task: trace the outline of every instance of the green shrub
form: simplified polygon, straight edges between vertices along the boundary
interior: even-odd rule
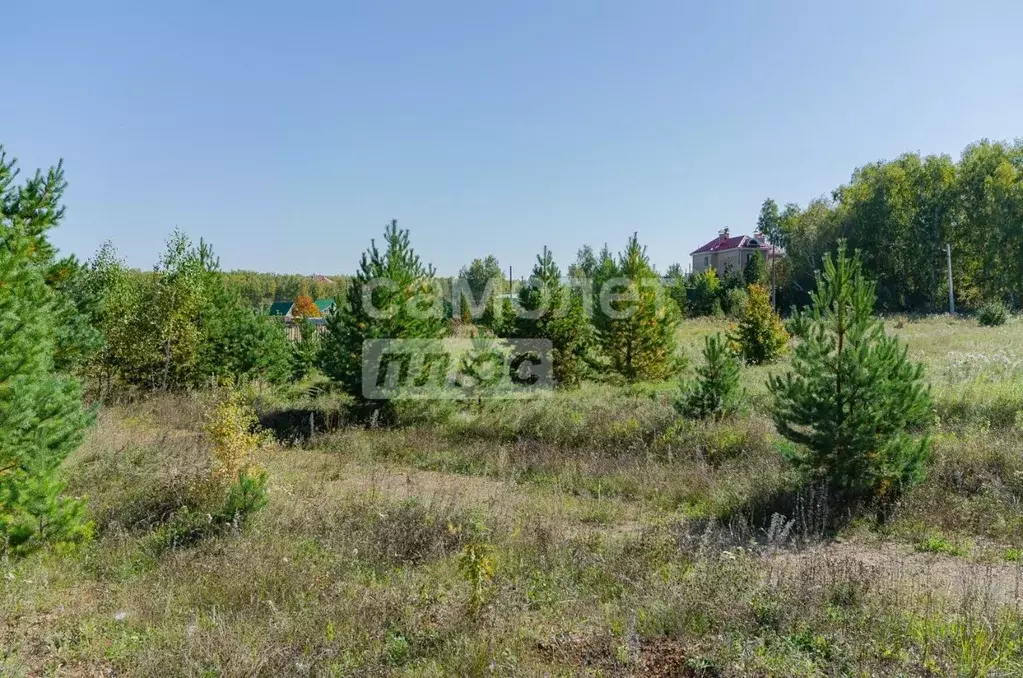
[[[505,357],[493,337],[480,334],[474,334],[471,340],[471,348],[462,357],[460,363],[460,372],[467,377],[471,378],[471,387],[474,393],[481,393],[500,382],[503,376]]]
[[[506,296],[498,302],[496,295],[492,295],[488,299],[479,323],[483,327],[489,328],[497,337],[507,337],[514,336],[516,325],[515,309],[511,299]]]
[[[669,273],[665,288],[668,298],[675,302],[680,317],[686,317],[688,310],[688,290],[685,278],[679,269]]]
[[[246,516],[264,506],[267,500],[267,473],[252,462],[252,457],[266,438],[259,428],[255,413],[236,391],[232,390],[207,410],[204,432],[211,446],[214,463],[211,474],[207,480],[208,492],[217,499],[218,508],[211,511],[212,522],[230,523],[239,526]]]
[[[724,296],[724,311],[728,316],[737,318],[742,316],[744,309],[747,304],[748,296],[746,290],[740,287],[735,287],[727,291]]]
[[[290,378],[294,383],[303,380],[310,374],[316,362],[320,346],[319,337],[313,322],[305,317],[298,317],[295,322],[299,333],[298,341],[290,342]]]
[[[770,282],[770,277],[767,265],[766,258],[762,252],[758,251],[751,255],[743,271],[743,275],[745,282],[751,285],[756,284],[756,285],[767,286]]]
[[[691,274],[687,280],[688,293],[687,298],[688,302],[687,307],[688,314],[692,317],[709,316],[719,316],[723,314],[721,305],[722,283],[714,268],[708,268],[701,272]]]
[[[968,550],[962,546],[953,543],[943,538],[931,536],[920,541],[915,545],[915,549],[920,552],[941,554],[957,556],[964,556],[968,554]]]
[[[686,416],[701,418],[712,417],[719,420],[731,415],[737,410],[741,393],[740,386],[740,368],[735,358],[722,336],[719,333],[705,338],[703,353],[705,364],[696,368],[698,378],[695,383],[686,384],[680,397],[675,404],[676,410]]]
[[[246,471],[239,473],[238,481],[225,488],[221,485],[207,485],[200,488],[193,499],[196,505],[182,505],[143,540],[155,556],[167,550],[185,548],[221,534],[240,529],[248,517],[267,503],[267,475],[265,471]]]
[[[983,306],[978,312],[977,317],[979,324],[983,326],[999,326],[1005,324],[1008,318],[1008,312],[1004,305],[998,302],[992,302]]]
[[[799,337],[803,337],[809,332],[810,324],[810,314],[804,309],[793,309],[792,313],[784,322],[783,326],[785,330],[790,336]]]
[[[776,313],[772,310],[768,291],[762,286],[754,284],[749,286],[748,295],[740,322],[728,337],[734,351],[742,356],[746,363],[758,365],[773,362],[784,350],[788,341],[788,335]]]

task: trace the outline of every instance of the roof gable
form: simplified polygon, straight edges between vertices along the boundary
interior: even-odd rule
[[[285,316],[290,315],[293,305],[293,301],[279,301],[271,304],[269,311],[269,316]]]
[[[330,298],[326,298],[322,299],[316,299],[314,302],[321,314],[332,309],[335,305],[334,299]]]
[[[742,248],[747,248],[752,249],[757,248],[764,249],[766,245],[765,242],[746,235],[740,235],[723,239],[720,236],[691,252],[691,255],[706,254]]]

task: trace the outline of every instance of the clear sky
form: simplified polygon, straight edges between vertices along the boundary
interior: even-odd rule
[[[659,268],[680,260],[724,226],[750,233],[763,198],[804,203],[846,181],[855,166],[908,151],[957,154],[978,138],[1010,139],[1023,134],[1023,2],[918,1],[686,2],[679,0],[519,0],[512,2],[421,0],[91,2],[7,3],[1,12],[5,63],[0,111],[0,140],[27,170],[66,159],[68,217],[53,237],[60,249],[88,257],[108,238],[131,266],[151,267],[174,226],[212,242],[224,268],[311,273],[346,273],[354,270],[360,253],[392,217],[411,230],[413,245],[445,275],[474,257],[493,253],[522,276],[545,243],[564,269],[582,243],[620,248],[635,230]]]

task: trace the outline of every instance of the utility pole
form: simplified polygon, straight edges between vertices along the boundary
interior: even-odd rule
[[[950,244],[946,244],[947,263],[948,273],[949,299],[949,308],[951,316],[956,314],[955,308],[954,293],[952,272],[951,249]]]
[[[773,310],[777,311],[776,290],[777,292],[775,269],[776,261],[776,252],[775,245],[772,241],[771,258],[771,301]]]

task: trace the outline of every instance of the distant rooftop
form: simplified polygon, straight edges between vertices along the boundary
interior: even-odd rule
[[[293,301],[279,301],[271,304],[269,311],[269,316],[285,316],[289,315],[293,306]]]
[[[288,301],[281,301],[273,302],[270,307],[268,313],[271,316],[290,316],[295,302],[290,300]],[[323,298],[314,300],[314,303],[321,314],[325,314],[336,306],[334,298]]]
[[[326,298],[322,299],[316,299],[314,302],[321,314],[326,312],[335,306],[335,300],[331,298]]]
[[[766,254],[770,252],[771,247],[763,237],[743,235],[734,236],[730,236],[728,229],[724,229],[716,238],[710,241],[691,253],[691,255],[719,252],[736,249],[746,248],[751,249],[758,248]]]

